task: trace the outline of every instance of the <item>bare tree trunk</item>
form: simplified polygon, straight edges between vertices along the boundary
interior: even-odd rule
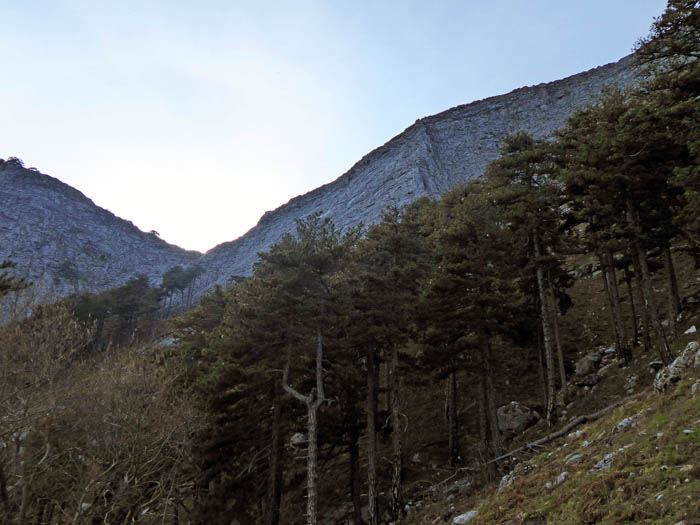
[[[555,413],[555,387],[554,362],[552,344],[552,336],[550,314],[547,304],[547,298],[544,271],[539,260],[542,255],[538,233],[535,231],[533,235],[533,241],[535,253],[536,265],[536,272],[538,287],[539,298],[541,309],[541,316],[545,353],[547,372],[547,392],[546,419],[549,426],[554,423]]]
[[[317,525],[317,497],[318,491],[317,487],[318,471],[318,412],[325,399],[323,380],[323,339],[319,328],[317,332],[316,367],[316,387],[308,395],[304,396],[289,385],[288,378],[290,363],[288,358],[283,375],[283,388],[290,396],[307,405],[307,415],[308,419],[307,426],[307,506],[307,525]]]
[[[636,311],[635,302],[632,284],[632,276],[628,266],[626,263],[624,270],[624,275],[631,311],[633,335],[633,346],[635,347],[639,346],[639,338],[638,319]]]
[[[479,376],[479,422],[480,440],[483,456],[486,458],[489,454],[488,426],[487,407],[487,392],[486,373],[482,366],[482,370]]]
[[[273,412],[272,425],[271,448],[269,462],[268,499],[266,518],[266,525],[278,525],[280,516],[281,489],[282,483],[282,459],[283,449],[281,435],[280,436],[282,414],[281,407],[282,401],[278,386],[276,383],[273,387]]]
[[[603,255],[606,259],[608,272],[607,277],[609,281],[609,286],[613,303],[616,328],[619,334],[620,344],[619,350],[625,360],[626,364],[630,362],[631,357],[631,353],[629,349],[625,327],[623,320],[616,274],[614,263],[614,259],[610,251],[606,250]]]
[[[537,341],[538,363],[538,372],[542,393],[542,404],[543,410],[547,405],[548,396],[547,391],[546,372],[545,368],[544,351],[541,324],[538,324],[537,329]]]
[[[367,443],[368,467],[367,466],[368,480],[368,507],[369,521],[370,525],[378,525],[377,493],[376,450],[376,426],[377,404],[377,362],[376,349],[370,345],[368,350],[367,361]]]
[[[563,350],[561,344],[558,317],[558,309],[556,304],[556,300],[552,283],[551,275],[548,271],[548,293],[550,304],[550,310],[552,313],[552,320],[555,344],[557,351],[557,357],[559,368],[561,400],[563,405],[566,405],[568,397],[567,385]]]
[[[402,451],[402,437],[400,407],[400,375],[398,372],[398,350],[396,345],[392,345],[391,364],[392,393],[391,406],[392,428],[392,471],[391,494],[391,515],[395,520],[399,518],[402,507],[402,482],[403,474]]]
[[[681,310],[681,305],[676,274],[672,256],[669,245],[667,244],[663,246],[663,254],[664,266],[668,284],[667,284],[669,300],[669,326],[672,337],[676,335],[675,322]]]
[[[460,454],[459,445],[457,411],[457,386],[456,371],[452,370],[447,379],[447,398],[448,432],[448,442],[450,467],[456,467]]]
[[[392,394],[391,381],[391,366],[390,361],[387,357],[384,361],[384,386],[383,390],[384,394],[384,406],[387,414],[391,413],[391,398]],[[379,366],[380,372],[382,368],[382,364],[380,361]]]
[[[621,340],[616,321],[614,301],[610,285],[610,281],[608,277],[608,270],[607,263],[603,256],[602,252],[599,252],[598,256],[600,263],[604,287],[610,310],[610,321],[615,337],[617,350],[621,349]]]
[[[318,433],[318,404],[313,402],[307,405],[308,421],[308,440],[307,463],[307,525],[316,525],[317,521],[317,492],[318,468],[317,461],[318,447],[317,443]]]
[[[644,288],[642,282],[642,275],[641,266],[635,250],[631,249],[631,257],[633,265],[638,292],[642,307],[642,316],[644,331],[644,352],[651,351],[652,347],[651,340],[651,322],[649,308],[645,298]]]
[[[360,472],[359,461],[359,435],[353,432],[353,433],[349,447],[350,475],[350,489],[353,506],[353,520],[355,525],[362,525],[361,510]]]
[[[651,321],[657,334],[660,358],[665,364],[669,364],[671,360],[671,355],[661,323],[652,289],[650,276],[645,253],[642,247],[640,239],[641,233],[637,212],[632,202],[628,199],[627,203],[628,209],[628,220],[634,231],[633,247],[641,270],[641,280],[645,303],[648,305]]]
[[[487,415],[490,429],[491,447],[495,458],[503,452],[502,448],[500,432],[498,425],[497,413],[495,399],[495,391],[493,383],[492,356],[491,342],[486,344],[486,353],[484,361],[486,374],[486,383]]]

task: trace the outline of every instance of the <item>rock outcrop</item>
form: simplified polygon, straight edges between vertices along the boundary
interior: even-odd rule
[[[295,220],[320,210],[341,229],[375,221],[388,204],[403,205],[421,196],[437,197],[456,184],[480,176],[488,163],[497,157],[503,137],[522,129],[539,138],[547,136],[562,125],[575,109],[596,100],[605,85],[629,86],[635,82],[630,57],[557,81],[519,89],[507,94],[456,107],[418,121],[384,145],[369,153],[335,181],[294,199],[274,211],[265,213],[255,227],[239,239],[219,245],[203,255],[179,249],[96,206],[82,194],[57,180],[9,162],[0,167],[0,258],[12,258],[25,275],[59,295],[77,291],[96,291],[121,284],[138,273],[148,275],[156,284],[167,269],[174,265],[201,265],[205,270],[199,281],[199,294],[217,283],[225,283],[231,276],[249,274],[258,252],[266,250],[286,232],[294,231]]]

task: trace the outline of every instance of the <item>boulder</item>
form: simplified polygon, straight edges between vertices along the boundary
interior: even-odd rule
[[[601,352],[591,352],[583,357],[576,363],[575,368],[575,374],[580,377],[586,376],[594,372],[597,366],[601,360]]]
[[[291,436],[290,441],[290,445],[295,448],[304,446],[306,443],[306,437],[303,433],[297,432]]]
[[[600,382],[601,376],[597,373],[592,373],[582,377],[578,378],[575,382],[577,386],[586,386],[591,387],[596,385]]]
[[[658,392],[663,393],[673,384],[677,382],[684,377],[688,373],[690,369],[700,366],[700,344],[696,341],[691,341],[686,347],[680,355],[669,365],[659,370],[654,380],[654,389]]]
[[[498,425],[500,431],[505,435],[509,437],[516,435],[536,423],[540,418],[539,414],[535,411],[515,401],[506,405],[499,407],[497,411]]]

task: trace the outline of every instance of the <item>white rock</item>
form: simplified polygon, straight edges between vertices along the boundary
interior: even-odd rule
[[[511,472],[503,476],[500,481],[499,486],[499,492],[501,492],[508,488],[512,486],[514,479],[514,474],[511,470]]]
[[[566,459],[565,464],[569,465],[570,464],[574,464],[579,462],[583,457],[581,454],[575,454]]]
[[[686,347],[680,355],[669,365],[659,370],[654,380],[654,389],[661,393],[666,391],[673,383],[677,382],[685,375],[688,368],[700,366],[700,346],[697,341],[691,341]]]
[[[687,334],[692,334],[697,332],[695,325],[693,325],[684,332],[684,334],[689,335]]]
[[[625,418],[619,422],[615,428],[616,433],[617,432],[624,431],[632,426],[634,422],[633,418]]]
[[[554,485],[556,486],[561,484],[566,480],[568,476],[568,472],[564,471],[560,475],[559,474],[555,480]]]
[[[453,519],[453,524],[461,524],[469,522],[471,520],[476,517],[477,513],[477,511],[473,510],[458,516]]]
[[[699,390],[700,392],[700,379],[698,379],[691,387],[691,395],[695,395]]]

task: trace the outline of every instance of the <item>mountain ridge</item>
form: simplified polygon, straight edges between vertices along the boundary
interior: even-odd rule
[[[555,81],[515,89],[508,93],[466,103],[417,120],[405,130],[360,158],[348,171],[331,181],[263,214],[256,225],[239,238],[219,244],[203,254],[179,248],[97,206],[81,192],[50,176],[37,173],[24,178],[36,183],[33,188],[10,180],[11,172],[34,172],[6,161],[0,168],[0,259],[12,258],[30,280],[43,283],[49,295],[59,296],[74,292],[97,291],[121,284],[137,274],[145,274],[156,285],[167,268],[176,265],[201,265],[203,272],[198,281],[197,294],[203,293],[215,284],[225,284],[232,276],[249,275],[259,252],[266,250],[285,233],[294,231],[296,219],[320,211],[342,230],[356,225],[375,221],[388,204],[404,205],[421,196],[438,197],[456,184],[481,176],[487,164],[498,156],[501,142],[508,134],[522,130],[538,138],[549,136],[578,108],[595,101],[605,85],[631,86],[636,83],[630,57]],[[21,210],[22,205],[34,211],[34,216]],[[63,209],[51,203],[56,200],[62,203]]]

